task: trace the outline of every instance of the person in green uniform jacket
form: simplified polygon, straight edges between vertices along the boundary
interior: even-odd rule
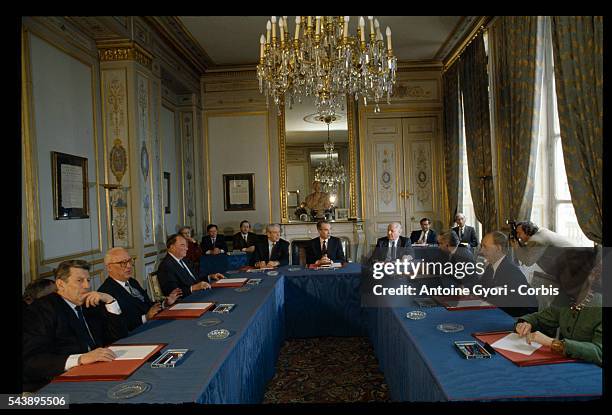
[[[560,296],[546,309],[520,317],[515,327],[516,332],[529,343],[533,341],[549,347],[554,352],[572,358],[576,358],[602,366],[602,298],[601,294],[593,292],[592,286],[601,276],[602,266],[601,257],[598,262],[581,286],[577,286],[575,281],[564,284],[561,279],[561,289],[566,296],[565,300]],[[554,338],[557,327],[559,330],[559,339]]]

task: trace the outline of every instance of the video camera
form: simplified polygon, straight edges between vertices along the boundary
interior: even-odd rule
[[[517,232],[517,228],[516,221],[508,219],[507,221],[506,219],[506,224],[510,226],[510,228],[509,241],[514,240],[520,245],[518,246],[523,246],[522,242],[519,238]]]

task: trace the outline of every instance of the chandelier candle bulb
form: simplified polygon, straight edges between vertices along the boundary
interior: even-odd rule
[[[363,44],[365,41],[365,21],[362,15],[359,20],[360,34],[360,40]]]
[[[284,44],[284,32],[285,34],[283,27],[284,21],[281,17],[281,19],[279,19],[279,28],[281,44]]]
[[[276,16],[272,16],[271,18],[272,26],[272,38],[274,42],[276,39]]]
[[[263,63],[264,57],[264,50],[265,38],[263,34],[262,34],[260,38],[260,62]]]
[[[350,17],[349,16],[345,16],[344,19],[344,23],[343,38],[346,40],[348,37],[348,26]]]
[[[386,29],[387,44],[387,48],[389,53],[390,54],[392,50],[391,31],[391,30],[388,26]]]
[[[316,29],[315,34],[318,35],[320,34],[321,18],[321,16],[316,16]]]
[[[308,28],[311,28],[312,26],[312,17],[310,16],[308,16],[307,25]]]
[[[295,23],[296,23],[295,34],[294,39],[297,40],[299,39],[299,33],[300,25],[301,21],[300,16],[296,16]]]
[[[375,31],[374,27],[373,16],[368,16],[368,17],[370,24],[370,32],[372,39],[375,35]]]
[[[266,38],[266,43],[269,44],[270,44],[270,38],[271,28],[271,24],[270,20],[268,20],[266,26],[267,31]]]

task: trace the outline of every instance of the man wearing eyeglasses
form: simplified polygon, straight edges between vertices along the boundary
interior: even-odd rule
[[[176,288],[180,288],[183,298],[196,291],[210,289],[210,281],[224,278],[223,274],[217,273],[208,275],[208,282],[201,280],[197,274],[187,266],[183,259],[186,255],[187,251],[187,242],[185,238],[177,233],[169,237],[166,244],[168,253],[161,262],[157,272],[159,284],[164,295],[169,296]]]
[[[109,294],[117,300],[122,310],[122,315],[125,319],[129,330],[133,330],[148,321],[154,316],[163,308],[170,306],[175,303],[182,294],[180,288],[175,288],[166,298],[162,304],[158,303],[152,303],[147,294],[136,279],[132,278],[134,266],[134,260],[124,248],[116,247],[109,250],[104,258],[105,267],[109,276],[100,287],[99,291],[104,292]]]

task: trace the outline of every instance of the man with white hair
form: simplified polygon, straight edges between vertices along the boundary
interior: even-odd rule
[[[478,246],[478,241],[475,229],[470,226],[465,224],[465,215],[462,213],[457,213],[455,216],[455,221],[457,226],[452,228],[459,238],[460,244],[458,245],[469,247],[471,251]]]
[[[268,224],[266,227],[267,240],[256,244],[253,258],[255,263],[255,268],[274,267],[288,265],[289,261],[289,242],[280,238],[281,225],[275,224]]]
[[[379,238],[377,241],[376,247],[371,258],[371,262],[380,261],[393,261],[406,258],[411,259],[414,257],[414,253],[410,239],[402,236],[402,225],[398,222],[391,222],[387,228],[387,236]]]
[[[108,277],[98,290],[109,294],[117,300],[122,310],[122,315],[125,319],[129,330],[133,330],[148,321],[163,308],[173,305],[182,294],[181,288],[175,288],[165,299],[163,304],[151,302],[146,292],[140,285],[136,279],[132,278],[134,266],[134,260],[124,248],[118,247],[109,249],[104,258],[104,262]]]

